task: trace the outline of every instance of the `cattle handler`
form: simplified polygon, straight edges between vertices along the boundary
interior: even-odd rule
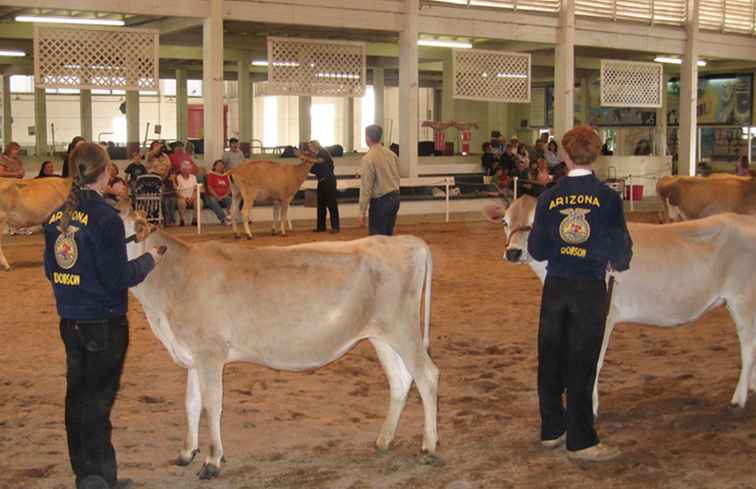
[[[594,426],[592,395],[610,300],[606,284],[606,272],[628,270],[632,256],[632,242],[626,226],[622,202],[619,196],[594,176],[591,167],[601,151],[601,140],[589,126],[581,126],[568,131],[562,139],[563,157],[569,170],[569,175],[539,197],[532,231],[529,237],[528,250],[533,259],[548,262],[541,307],[538,341],[538,387],[541,421],[541,442],[544,447],[556,448],[566,444],[568,457],[592,461],[609,460],[620,455],[620,449],[599,442]],[[561,398],[566,395],[566,409]]]
[[[52,214],[45,225],[45,272],[52,285],[60,318],[60,334],[66,349],[67,377],[65,420],[70,461],[76,480],[76,489],[109,489],[130,487],[130,480],[118,481],[115,450],[112,445],[110,415],[118,390],[129,339],[127,312],[128,289],[143,281],[159,260],[163,250],[153,249],[131,262],[127,258],[124,226],[117,211],[105,202],[102,195],[108,184],[110,160],[103,148],[94,143],[82,143],[74,150],[69,161],[69,172],[75,178],[65,204]]]

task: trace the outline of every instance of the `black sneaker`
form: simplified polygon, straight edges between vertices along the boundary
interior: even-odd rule
[[[323,229],[313,229],[312,232],[319,233],[325,232],[325,230]]]
[[[106,481],[102,477],[94,475],[90,475],[81,480],[77,485],[77,489],[110,489]]]

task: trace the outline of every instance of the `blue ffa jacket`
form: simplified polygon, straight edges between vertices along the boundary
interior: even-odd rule
[[[124,225],[117,211],[107,204],[100,195],[93,191],[82,190],[79,207],[72,214],[68,234],[61,233],[57,227],[63,215],[62,208],[54,212],[44,226],[45,238],[44,262],[46,275],[52,284],[59,315],[67,320],[100,320],[127,314],[128,288],[138,285],[155,266],[153,257],[148,253],[132,261],[127,260]]]
[[[326,149],[323,148],[317,153],[316,158],[320,161],[314,164],[311,169],[311,173],[315,174],[318,180],[321,181],[330,178],[335,178],[334,167],[334,163],[330,154]]]
[[[617,271],[628,270],[632,256],[632,242],[627,229],[621,200],[618,194],[609,188],[592,175],[563,177],[559,183],[542,194],[538,200],[533,228],[529,236],[528,251],[535,260],[548,261],[547,274],[556,277],[572,279],[593,279],[604,280],[608,263]]]

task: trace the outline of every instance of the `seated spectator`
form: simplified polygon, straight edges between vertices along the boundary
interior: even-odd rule
[[[110,179],[108,185],[103,193],[103,199],[111,205],[115,207],[118,201],[128,196],[128,187],[126,183],[119,175],[119,168],[114,164],[110,164],[109,168],[110,174]]]
[[[510,177],[505,171],[504,167],[498,166],[495,171],[492,182],[495,186],[498,194],[501,196],[505,196],[511,194],[510,185]]]
[[[753,176],[753,172],[750,169],[750,164],[748,160],[748,155],[743,155],[740,159],[736,165],[736,176]]]
[[[535,144],[535,146],[530,154],[531,160],[535,160],[535,161],[546,158],[546,145],[540,138]]]
[[[160,141],[153,141],[151,144],[146,156],[147,162],[147,168],[150,173],[155,174],[164,179],[170,175],[172,167],[171,161],[166,152],[165,146]]]
[[[49,160],[42,162],[38,175],[35,178],[37,179],[51,177],[57,177],[54,171],[54,163]]]
[[[136,182],[137,178],[148,173],[147,167],[144,165],[142,155],[137,151],[132,154],[132,158],[131,163],[127,166],[125,170],[125,174],[128,175],[128,179],[129,185],[133,188]]]
[[[197,201],[197,187],[198,183],[196,175],[191,173],[192,167],[192,163],[188,161],[183,161],[181,165],[181,171],[176,177],[176,196],[181,226],[193,223],[191,209],[195,208]],[[199,201],[200,209],[203,202]]]
[[[514,153],[514,148],[512,144],[507,144],[505,147],[504,152],[500,159],[499,164],[501,166],[504,168],[505,173],[509,174],[516,169],[516,156]]]
[[[224,152],[222,161],[226,170],[230,171],[231,170],[244,161],[245,158],[243,153],[240,149],[239,139],[233,137],[229,139],[229,151]]]
[[[556,141],[552,139],[548,144],[545,156],[549,168],[553,170],[559,163],[560,159],[558,155],[558,145]]]
[[[519,144],[517,151],[516,157],[518,161],[524,161],[525,168],[529,168],[530,164],[530,156],[526,146],[523,144]]]
[[[9,142],[4,151],[0,157],[0,177],[9,178],[23,178],[25,174],[23,163],[20,157],[21,148],[19,144],[15,142]]]
[[[481,163],[485,176],[492,176],[497,162],[491,143],[485,142],[482,146],[483,153],[481,157]]]
[[[652,148],[649,140],[643,139],[638,142],[634,151],[634,156],[647,156],[652,154]]]
[[[198,168],[192,159],[191,155],[185,152],[184,143],[178,141],[173,144],[173,151],[170,156],[170,159],[174,170],[177,174],[181,172],[184,162],[188,162],[190,165],[190,173],[197,176]]]
[[[225,173],[225,166],[223,160],[218,159],[214,163],[212,169],[207,175],[207,191],[205,195],[206,205],[214,212],[220,223],[230,225],[231,221],[229,215],[223,210],[230,208],[232,202],[230,178]]]
[[[523,158],[517,158],[515,169],[510,172],[510,177],[518,177],[517,186],[517,194],[521,195],[525,193],[529,193],[532,188],[532,184],[530,183],[531,177],[531,171],[527,163],[527,160]]]

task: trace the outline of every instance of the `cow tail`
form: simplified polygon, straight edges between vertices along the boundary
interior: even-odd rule
[[[431,317],[432,284],[433,264],[432,255],[429,247],[426,246],[425,271],[425,288],[424,303],[424,327],[423,346],[426,352],[429,352],[430,341],[430,337],[429,333]]]

